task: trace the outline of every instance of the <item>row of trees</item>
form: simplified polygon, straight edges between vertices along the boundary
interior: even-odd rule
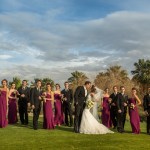
[[[127,93],[130,93],[130,91],[133,86],[135,87],[139,90],[140,94],[144,94],[149,86],[150,86],[150,60],[139,59],[139,61],[135,63],[134,64],[135,69],[131,71],[131,74],[134,76],[131,78],[129,78],[129,74],[128,74],[127,70],[125,70],[120,66],[112,66],[108,68],[105,72],[99,72],[94,81],[95,85],[102,89],[103,89],[107,88],[112,89],[113,86],[116,85],[119,87],[122,86],[122,85],[126,87],[127,91]],[[70,81],[72,83],[73,87],[75,87],[79,85],[81,85],[89,78],[82,72],[74,71],[76,72],[71,73],[72,77],[71,77],[67,80]]]
[[[127,70],[125,70],[120,66],[113,66],[109,67],[106,71],[102,72],[99,72],[94,81],[94,84],[98,87],[102,89],[108,88],[112,90],[112,87],[115,85],[119,86],[118,87],[122,86],[122,85],[126,87],[128,95],[129,94],[132,87],[136,87],[139,91],[141,96],[142,95],[143,95],[150,84],[150,60],[139,59],[139,61],[135,63],[134,64],[135,69],[131,71],[131,72],[133,76],[132,78],[129,78],[129,74],[128,74]],[[88,78],[86,74],[82,72],[76,71],[71,73],[71,77],[69,79],[68,77],[68,82],[70,82],[71,88],[76,89],[77,86],[82,85],[83,85],[86,80],[88,80]],[[44,78],[39,80],[43,81],[42,82],[42,86],[44,87],[48,81],[49,82],[54,86],[55,83],[54,82],[51,78]],[[14,77],[12,82],[17,83],[16,84],[17,89],[21,84],[21,79],[17,77]],[[34,84],[38,79],[39,78],[35,78],[34,81],[31,82],[31,86],[34,86]],[[10,85],[11,83],[11,82],[9,83]]]
[[[52,87],[54,87],[54,83],[55,84],[53,80],[50,78],[45,78],[41,79],[39,78],[35,78],[33,82],[32,80],[31,83],[30,87],[34,87],[36,82],[38,81],[36,80],[41,80],[42,82],[42,87],[45,87],[46,85],[46,83],[51,83]],[[10,85],[13,83],[17,84],[16,85],[16,88],[19,88],[20,87],[22,83],[20,78],[18,77],[13,77],[13,81],[11,82],[9,82],[9,86]]]

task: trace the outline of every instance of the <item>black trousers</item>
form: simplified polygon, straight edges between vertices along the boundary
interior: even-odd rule
[[[65,123],[68,127],[69,125],[72,126],[73,124],[73,118],[71,104],[68,102],[64,102],[63,105],[63,111],[65,115]],[[69,121],[68,119],[69,116]]]
[[[33,111],[33,127],[34,129],[38,129],[38,121],[41,109],[41,107],[37,107],[39,108],[35,108]]]
[[[110,115],[114,128],[118,127],[117,126],[117,108],[111,107],[110,111]]]
[[[147,119],[147,133],[150,134],[150,116],[148,116]]]
[[[79,133],[80,123],[81,125],[82,114],[85,107],[85,103],[83,104],[77,104],[75,107],[75,112],[74,125],[74,131],[78,133]]]
[[[126,119],[126,113],[124,112],[120,113],[118,113],[117,117],[118,115],[117,120],[117,128],[118,132],[124,132],[124,128]]]
[[[27,102],[23,102],[23,101],[19,103],[19,115],[21,123],[22,124],[28,124],[28,114],[27,107],[28,109]]]

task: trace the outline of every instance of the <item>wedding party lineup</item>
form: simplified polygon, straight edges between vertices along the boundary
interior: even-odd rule
[[[70,87],[68,81],[65,82],[63,90],[61,90],[60,84],[55,84],[54,90],[51,83],[46,83],[44,91],[43,89],[41,80],[37,80],[34,87],[28,87],[28,80],[23,80],[21,85],[17,90],[16,84],[12,82],[10,87],[8,87],[8,82],[5,78],[1,81],[0,94],[0,128],[7,128],[8,124],[13,125],[17,123],[23,126],[28,126],[29,122],[29,117],[32,121],[32,126],[33,130],[39,130],[39,117],[42,110],[43,125],[43,129],[51,130],[55,130],[56,126],[66,126],[72,128],[72,132],[76,133],[85,134],[115,134],[115,132],[122,133],[120,134],[126,133],[125,127],[127,114],[129,114],[129,118],[132,134],[140,134],[141,130],[140,125],[140,118],[138,109],[138,105],[143,107],[143,114],[147,119],[146,131],[141,131],[150,135],[150,87],[147,88],[147,94],[144,95],[142,100],[138,97],[137,90],[134,86],[131,90],[131,96],[126,95],[126,87],[122,86],[119,87],[116,85],[113,86],[113,93],[110,93],[110,88],[100,89],[94,85],[90,81],[86,81],[83,85],[77,87],[74,92]],[[28,114],[29,107],[33,112],[33,118],[31,119]],[[99,115],[99,108],[101,108],[101,112]]]

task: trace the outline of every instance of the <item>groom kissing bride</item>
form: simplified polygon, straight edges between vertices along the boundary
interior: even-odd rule
[[[74,97],[75,103],[75,111],[74,128],[74,132],[76,133],[93,134],[98,134],[115,133],[111,131],[106,127],[98,122],[95,117],[94,117],[90,111],[90,110],[92,107],[90,106],[89,108],[89,103],[94,103],[98,101],[99,101],[102,96],[100,89],[94,86],[91,87],[91,83],[90,81],[86,81],[84,85],[85,86],[80,86],[76,89]],[[87,90],[90,90],[90,93],[88,94]]]

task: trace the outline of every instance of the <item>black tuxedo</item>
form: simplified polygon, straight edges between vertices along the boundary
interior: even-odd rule
[[[69,126],[68,115],[70,119],[70,126],[74,125],[73,124],[72,110],[71,105],[72,107],[73,97],[73,91],[70,89],[65,90],[67,89],[65,89],[61,91],[61,95],[62,94],[65,96],[62,98],[66,98],[67,99],[63,101],[63,111],[65,115],[65,123],[68,127]]]
[[[32,89],[31,98],[31,105],[34,105],[35,107],[33,110],[33,128],[36,129],[38,128],[38,120],[41,109],[41,99],[40,101],[39,96],[43,95],[42,94],[42,90],[40,88],[38,91],[37,87],[35,87]]]
[[[150,94],[146,94],[144,97],[143,101],[144,111],[147,111],[149,115],[148,117],[147,115],[147,133],[150,134]]]
[[[85,107],[86,101],[85,91],[84,86],[81,86],[77,87],[77,88],[74,95],[75,105],[75,112],[74,127],[74,131],[78,133],[79,131],[79,129],[81,121],[83,111]]]
[[[18,103],[19,109],[19,113],[21,124],[28,124],[28,114],[27,110],[30,97],[30,88],[27,87],[23,88],[22,85],[19,89],[18,87],[18,91],[20,95],[17,97],[19,98]],[[26,97],[21,97],[22,94],[26,95],[24,96]]]
[[[118,119],[117,126],[118,132],[124,132],[124,127],[126,118],[127,110],[127,106],[124,106],[124,103],[128,104],[128,96],[124,94],[123,96],[120,92],[118,95],[117,102],[117,111],[120,110],[121,110],[121,113],[118,112]]]
[[[110,97],[112,100],[110,106],[110,112],[111,118],[114,128],[118,127],[117,126],[117,104],[118,94],[120,93],[114,94],[116,93],[112,93],[110,96]],[[113,105],[114,103],[115,105],[116,106]]]

